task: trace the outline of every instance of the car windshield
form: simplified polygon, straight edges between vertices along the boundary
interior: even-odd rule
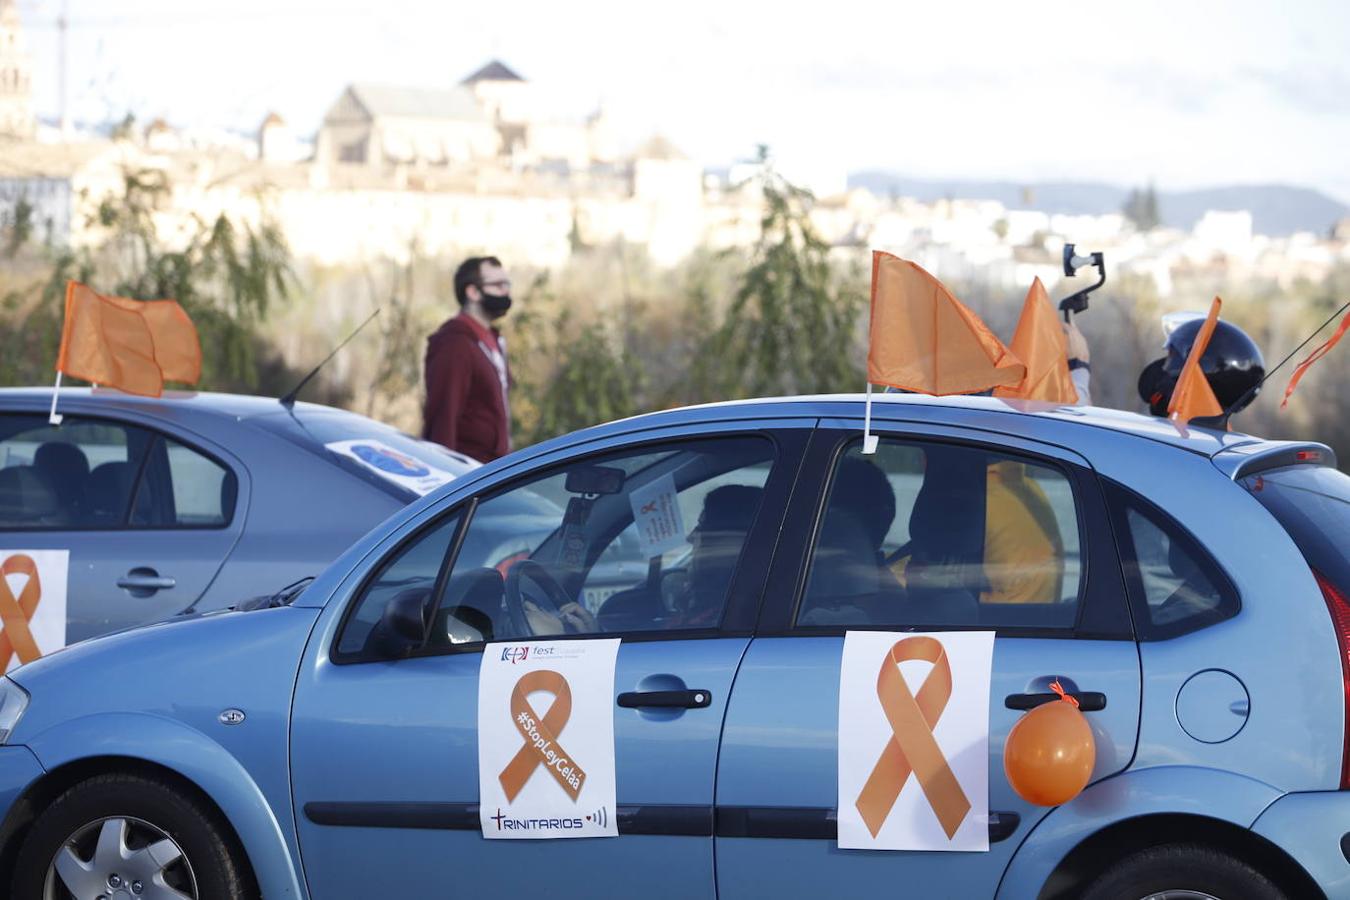
[[[1287,530],[1313,569],[1343,591],[1350,589],[1350,532],[1350,477],[1334,468],[1303,465],[1263,472],[1243,478],[1242,484]]]
[[[393,428],[362,416],[337,410],[298,408],[291,412],[276,412],[249,421],[296,444],[374,486],[407,503],[480,466],[476,461],[435,444],[414,438]]]

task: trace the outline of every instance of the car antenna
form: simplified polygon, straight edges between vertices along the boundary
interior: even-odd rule
[[[292,409],[299,393],[303,388],[320,370],[328,362],[348,343],[358,334],[380,313],[382,308],[377,308],[372,314],[345,339],[323,360],[311,371],[289,392],[278,401],[288,410]]]
[[[1222,427],[1227,428],[1230,417],[1248,402],[1259,392],[1266,382],[1272,376],[1309,343],[1325,328],[1350,308],[1350,301],[1347,301],[1323,323],[1311,332],[1305,340],[1301,343],[1273,368],[1265,374],[1261,380],[1241,396],[1222,413]]]

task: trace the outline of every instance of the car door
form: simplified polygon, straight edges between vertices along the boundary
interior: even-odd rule
[[[561,450],[519,474],[507,473],[468,497],[453,494],[400,525],[333,595],[302,666],[294,701],[291,740],[293,791],[306,876],[313,896],[541,895],[577,899],[604,894],[680,898],[713,894],[712,801],[718,742],[731,682],[749,640],[773,544],[812,421],[734,427],[699,436],[657,432],[635,444],[582,456]],[[620,637],[613,697],[617,807],[618,837],[581,840],[487,840],[480,825],[477,739],[479,674],[484,651],[502,652],[501,640],[526,640],[530,634],[580,640]],[[641,552],[641,577],[632,577],[633,525],[653,490],[677,496],[674,539]],[[429,604],[428,643],[402,659],[387,639],[393,609],[409,602]],[[566,617],[546,615],[527,578],[513,599],[505,586],[516,566],[543,570],[572,603]],[[520,629],[512,611],[523,613],[528,627]]]
[[[877,454],[861,455],[861,422],[844,421],[818,431],[803,469],[802,484],[822,484],[819,491],[799,491],[788,516],[758,633],[742,662],[727,715],[718,773],[716,846],[719,898],[817,897],[872,890],[897,896],[962,897],[992,896],[1015,849],[1048,810],[1024,802],[1008,785],[1001,762],[1005,737],[1024,711],[1049,696],[1052,680],[1080,695],[1097,743],[1094,781],[1124,769],[1134,753],[1140,704],[1139,662],[1100,488],[1085,460],[1068,450],[1027,441],[938,426],[883,425]],[[995,630],[989,721],[988,852],[842,850],[835,839],[840,670],[844,634],[850,630]],[[903,790],[919,790],[911,778]]]
[[[199,439],[155,430],[117,417],[84,415],[71,410],[58,427],[48,423],[45,414],[0,414],[0,548],[7,550],[65,550],[69,552],[66,605],[66,643],[125,627],[162,620],[190,606],[207,588],[241,533],[248,487],[241,468],[218,449],[207,453]]]

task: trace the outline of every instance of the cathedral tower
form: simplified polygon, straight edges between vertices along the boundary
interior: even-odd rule
[[[16,0],[0,0],[0,138],[30,139],[35,135],[36,124],[33,112],[31,74],[32,68],[31,61],[26,51]]]

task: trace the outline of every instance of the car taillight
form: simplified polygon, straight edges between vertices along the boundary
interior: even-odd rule
[[[1332,618],[1338,642],[1342,667],[1345,714],[1342,771],[1340,788],[1350,789],[1350,737],[1350,599],[1327,578],[1314,569],[1313,574],[1322,592]]]

